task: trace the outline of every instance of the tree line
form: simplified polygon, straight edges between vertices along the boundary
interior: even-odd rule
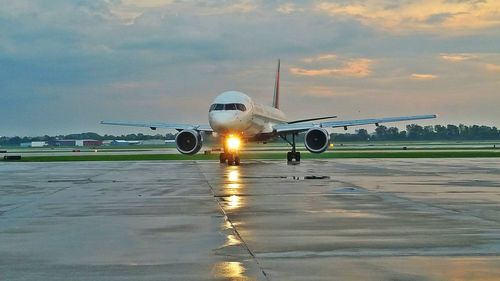
[[[434,140],[500,140],[500,131],[495,127],[475,125],[468,126],[461,124],[457,126],[449,124],[450,125],[421,126],[416,124],[406,125],[406,130],[401,131],[396,127],[388,127],[381,125],[376,128],[374,133],[370,134],[364,129],[357,130],[355,134],[346,133],[342,134],[332,134],[333,139],[337,141],[376,141],[380,140],[403,141]]]
[[[66,135],[50,136],[47,135],[34,137],[26,137],[28,136],[21,137],[17,136],[13,137],[0,137],[0,146],[17,146],[24,143],[35,141],[43,141],[50,142],[58,140],[83,140],[87,139],[98,140],[127,140],[131,141],[135,140],[166,139],[175,139],[175,134],[168,133],[164,135],[160,134],[150,135],[146,135],[141,133],[137,134],[117,135],[119,136],[110,135],[106,134],[104,135],[100,135],[96,133],[90,132],[86,132],[88,133],[70,134]]]
[[[342,141],[380,141],[384,140],[399,141],[432,140],[500,140],[500,131],[495,127],[475,125],[468,126],[463,124],[457,125],[447,125],[423,126],[413,124],[406,126],[406,130],[400,130],[396,127],[388,127],[381,125],[377,127],[373,133],[369,133],[366,129],[360,129],[353,133],[335,133],[331,134],[332,139],[337,142]],[[170,133],[164,134],[146,135],[141,133],[115,136],[106,134],[102,135],[91,132],[86,133],[52,136],[24,137],[14,136],[16,137],[0,137],[0,146],[17,146],[24,142],[39,141],[52,141],[66,139],[73,139],[80,140],[84,139],[105,140],[138,140],[161,139],[174,139],[176,135]],[[299,137],[296,141],[301,141],[303,137]]]

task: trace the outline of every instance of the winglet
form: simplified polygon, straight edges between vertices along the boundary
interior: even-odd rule
[[[275,84],[273,100],[273,102],[272,106],[275,108],[279,109],[279,93],[280,75],[280,61],[278,58],[277,72],[276,70]]]

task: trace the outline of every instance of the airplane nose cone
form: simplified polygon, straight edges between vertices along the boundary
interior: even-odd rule
[[[225,132],[229,132],[237,130],[239,130],[239,123],[240,123],[236,115],[236,114],[228,112],[212,112],[209,117],[209,121],[210,125],[214,131],[223,133]]]

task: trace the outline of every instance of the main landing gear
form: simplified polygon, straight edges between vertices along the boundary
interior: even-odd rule
[[[219,154],[220,163],[226,163],[227,160],[227,165],[230,166],[234,165],[235,166],[239,166],[240,164],[240,158],[238,154],[233,152],[234,153],[228,152],[223,152]]]
[[[291,142],[290,139],[289,141],[286,135],[280,135],[280,137],[292,146],[292,151],[288,152],[287,153],[287,160],[289,163],[293,162],[294,159],[296,163],[299,163],[301,158],[300,153],[301,152],[296,151],[296,145],[295,138],[297,134],[296,133],[292,133],[292,138]]]

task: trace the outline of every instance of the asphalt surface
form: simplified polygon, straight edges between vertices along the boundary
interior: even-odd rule
[[[375,159],[307,160],[298,165],[288,165],[282,161],[250,161],[238,167],[228,167],[212,161],[23,163],[0,163],[0,280],[404,280],[500,280],[500,159]]]

